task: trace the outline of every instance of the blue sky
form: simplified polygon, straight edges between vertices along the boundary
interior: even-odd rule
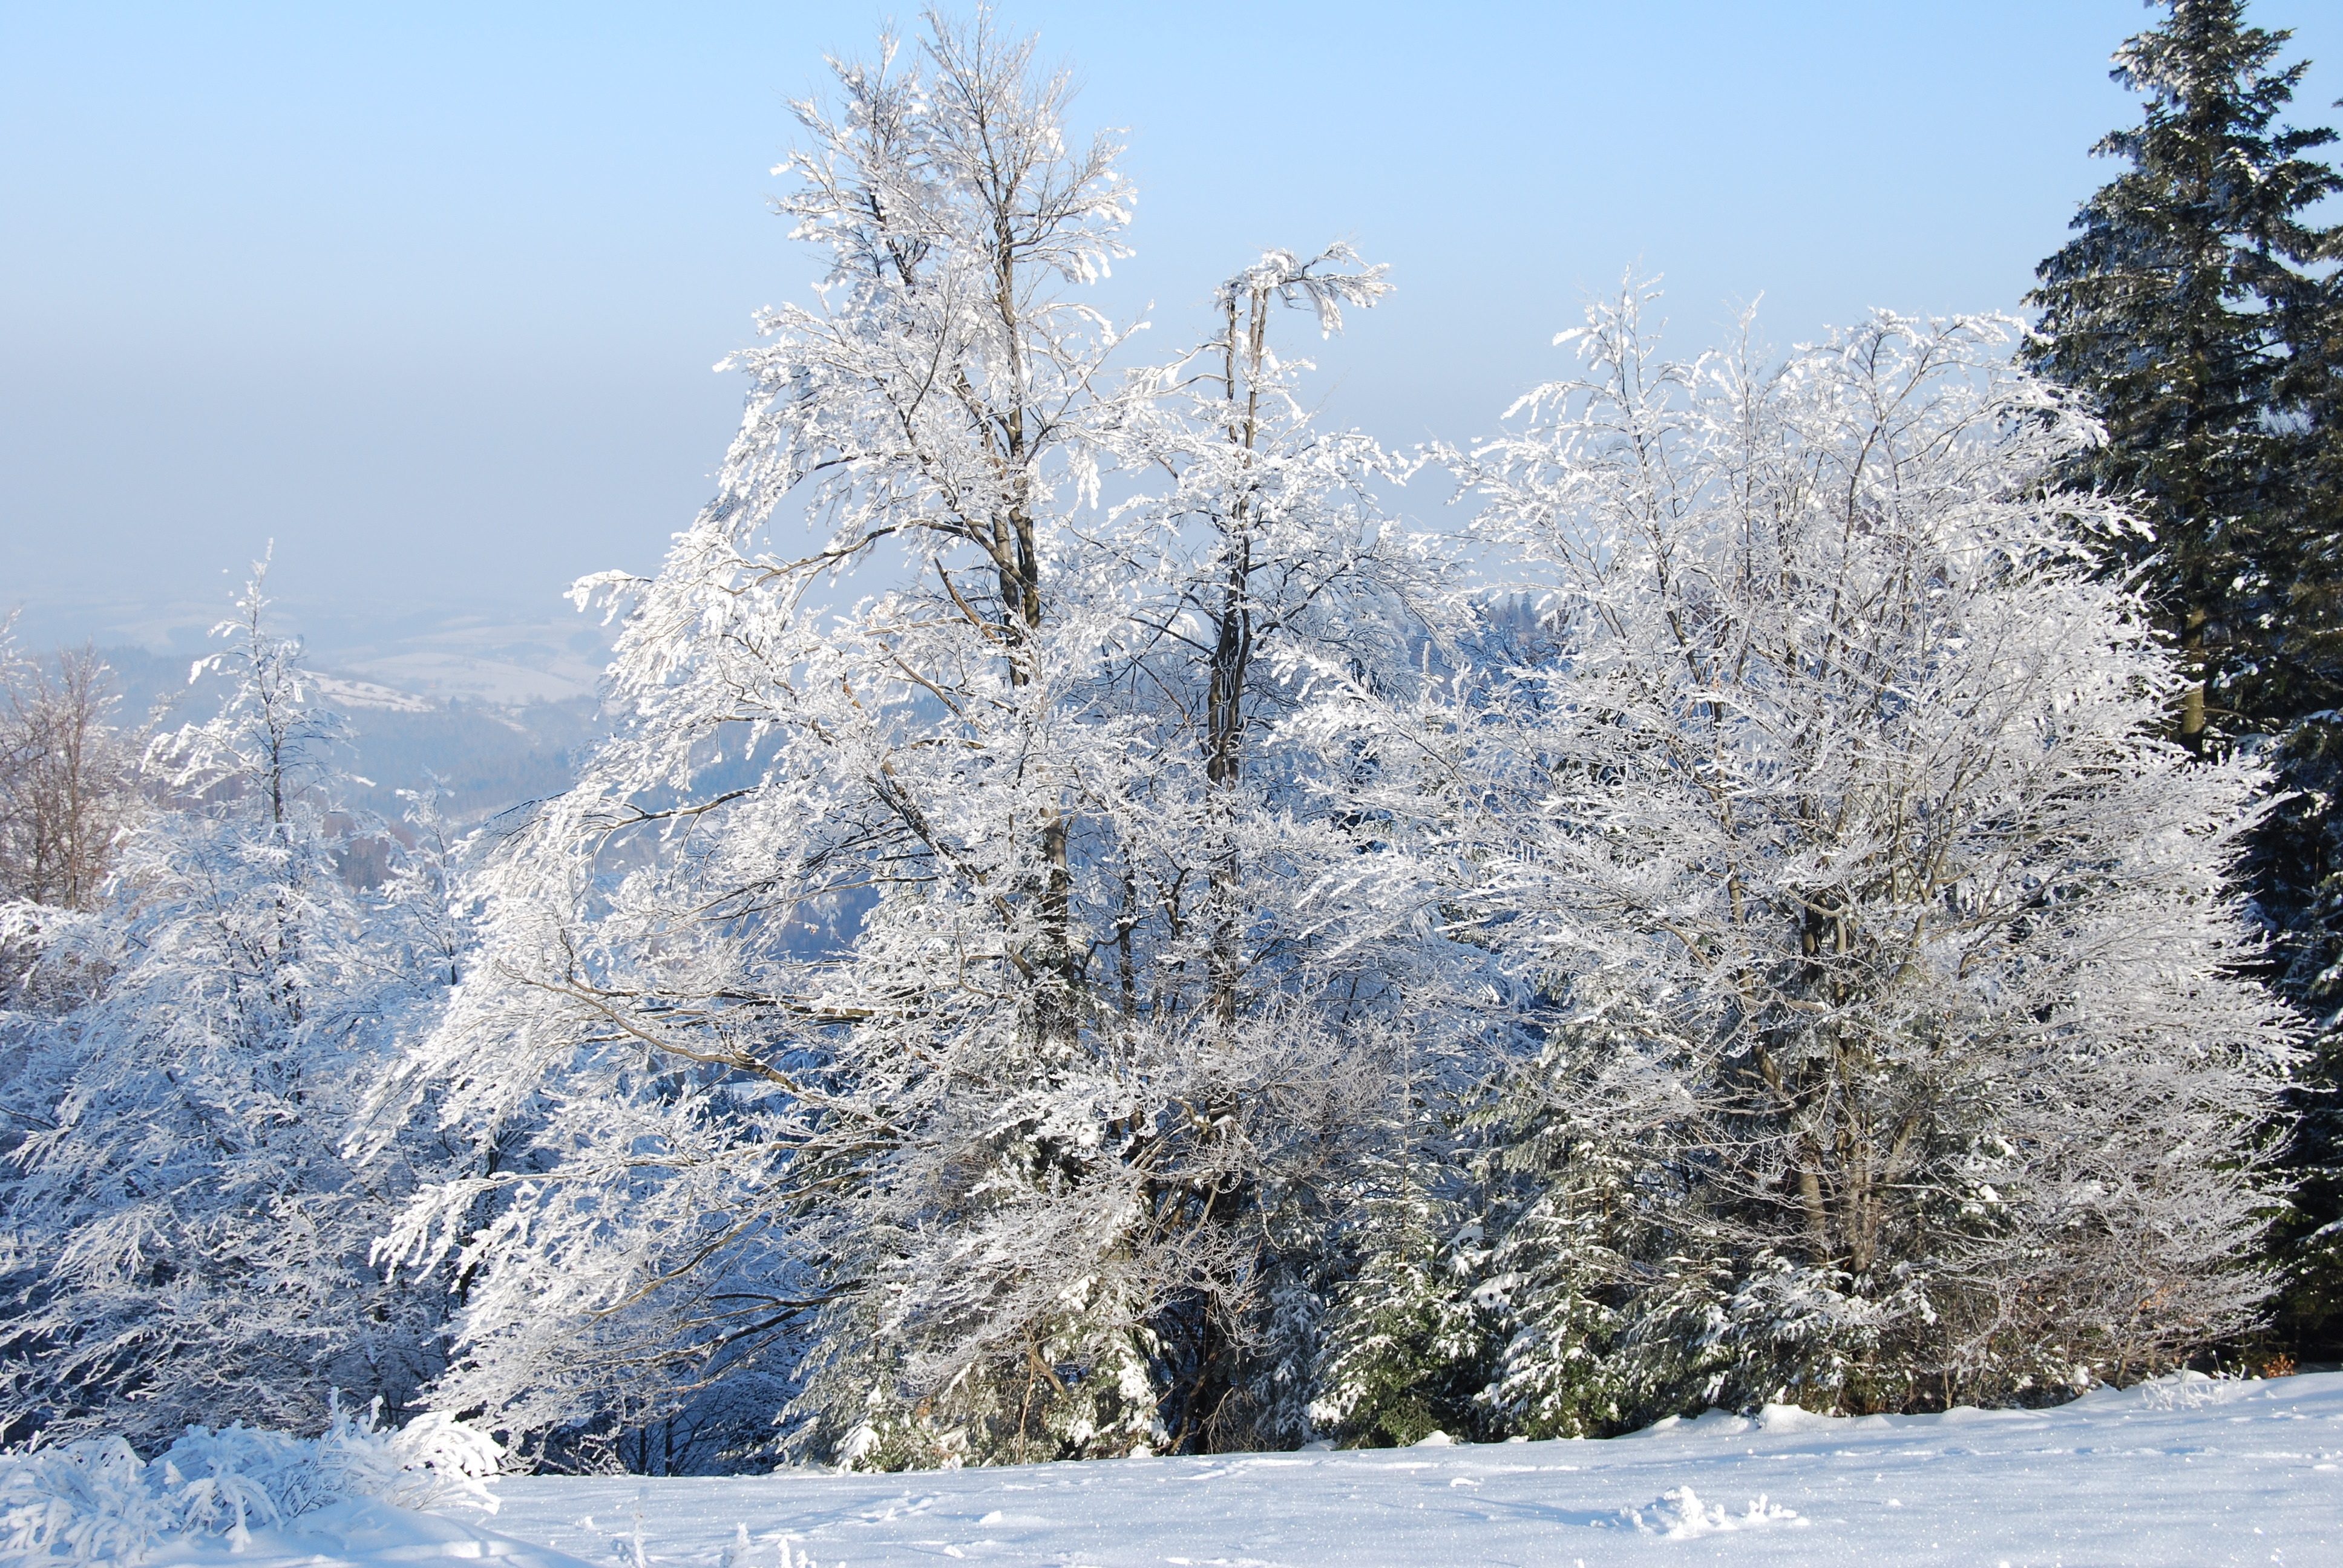
[[[824,52],[864,50],[886,11],[840,4],[152,5],[0,5],[0,608],[21,602],[41,638],[147,636],[194,624],[266,539],[277,540],[277,588],[319,629],[426,625],[457,612],[545,616],[569,578],[608,566],[647,570],[702,498],[738,412],[739,387],[709,367],[749,337],[752,309],[802,294],[815,270],[763,206],[793,128],[783,100],[820,85]],[[1551,336],[1631,264],[1666,275],[1673,339],[1688,347],[1719,333],[1735,300],[1763,294],[1765,334],[1785,344],[1878,304],[1917,313],[2014,307],[2083,196],[2114,172],[2086,148],[2137,109],[2105,76],[2111,48],[2153,18],[2132,0],[1833,4],[1077,4],[1012,0],[1001,12],[1081,75],[1078,119],[1128,128],[1140,216],[1108,302],[1182,338],[1213,283],[1263,245],[1313,246],[1341,236],[1392,267],[1400,292],[1324,354],[1327,413],[1398,444],[1483,432],[1513,395],[1560,368]],[[2321,0],[2260,0],[2250,15],[2317,61],[2296,119],[2329,125],[2343,90],[2343,12]],[[1438,492],[1419,491],[1410,510],[1441,522]]]

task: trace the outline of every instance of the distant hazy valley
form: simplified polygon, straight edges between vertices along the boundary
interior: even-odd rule
[[[522,625],[480,621],[371,642],[340,642],[313,650],[326,703],[346,716],[356,732],[348,769],[363,780],[342,804],[397,821],[405,809],[397,791],[424,788],[436,775],[443,789],[442,810],[467,825],[563,789],[572,781],[574,754],[600,729],[595,685],[606,653],[602,629],[582,618],[569,624]],[[107,646],[99,651],[114,670],[122,698],[117,721],[133,729],[147,723],[165,729],[208,717],[216,708],[216,677],[188,679],[196,654]]]

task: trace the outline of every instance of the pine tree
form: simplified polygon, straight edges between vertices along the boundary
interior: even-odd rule
[[[2094,196],[2073,222],[2077,237],[2041,264],[2032,302],[2043,314],[2025,355],[2043,375],[2085,394],[2107,423],[2107,441],[2073,464],[2070,477],[2128,498],[2147,527],[2117,558],[2140,574],[2161,628],[2183,652],[2191,679],[2177,709],[2176,733],[2200,753],[2241,746],[2268,752],[2288,799],[2254,835],[2247,878],[2273,947],[2265,970],[2289,998],[2322,1020],[2343,1014],[2343,738],[2334,716],[2343,700],[2343,567],[2333,467],[2337,336],[2335,280],[2318,275],[2343,230],[2316,222],[2314,206],[2343,187],[2332,167],[2309,155],[2335,139],[2329,130],[2289,128],[2278,120],[2308,65],[2276,64],[2289,35],[2247,26],[2239,0],[2173,0],[2169,20],[2123,45],[2113,75],[2146,98],[2142,124],[2110,134],[2093,150],[2132,166]],[[2338,1042],[2329,1020],[2315,1070],[2294,1097],[2301,1113],[2290,1162],[2308,1179],[2277,1242],[2298,1281],[2287,1336],[2332,1337],[2342,1258],[2292,1255],[2294,1241],[2343,1213],[2333,1128]]]
[[[2116,79],[2147,95],[2145,124],[2107,136],[2093,150],[2134,166],[2091,197],[2073,223],[2078,236],[2041,265],[2030,302],[2043,313],[2025,356],[2046,377],[2085,393],[2107,425],[2107,440],[2076,465],[2079,476],[2132,498],[2151,532],[2127,547],[2132,562],[2149,561],[2150,596],[2163,628],[2185,651],[2193,675],[2176,731],[2196,749],[2262,728],[2263,714],[2240,709],[2240,682],[2267,686],[2271,638],[2291,620],[2286,568],[2290,518],[2286,431],[2273,427],[2291,342],[2318,287],[2305,270],[2330,233],[2303,221],[2308,208],[2342,186],[2328,166],[2302,155],[2333,140],[2332,133],[2276,124],[2307,65],[2269,68],[2288,35],[2245,27],[2237,0],[2175,0],[2170,23],[2129,40],[2117,56]]]
[[[1630,1381],[1640,1368],[1621,1344],[1629,1301],[1623,1286],[1636,1270],[1626,1252],[1644,1240],[1634,1226],[1641,1155],[1617,1131],[1634,1121],[1585,1114],[1585,1107],[1640,1105],[1651,1121],[1664,1118],[1637,1081],[1638,1054],[1604,1030],[1564,1030],[1535,1058],[1511,1073],[1481,1115],[1495,1131],[1483,1161],[1495,1205],[1482,1296],[1501,1322],[1500,1344],[1482,1399],[1506,1432],[1534,1438],[1598,1436],[1618,1428],[1648,1404]],[[1672,1364],[1657,1381],[1671,1392],[1694,1382],[1684,1366]],[[1674,1262],[1666,1251],[1644,1261],[1646,1276],[1664,1277]],[[1692,1362],[1704,1360],[1696,1335],[1680,1346]]]
[[[2289,332],[2293,355],[2281,387],[2299,520],[2290,540],[2287,657],[2274,664],[2294,678],[2290,721],[2279,739],[2277,761],[2283,781],[2297,792],[2263,831],[2256,865],[2263,903],[2276,929],[2279,989],[2308,1014],[2316,1030],[2314,1067],[2291,1096],[2298,1118],[2290,1131],[2288,1162],[2299,1182],[2276,1236],[2292,1282],[2272,1339],[2299,1358],[2327,1360],[2343,1356],[2343,271],[2332,271]],[[2328,234],[2328,258],[2343,261],[2343,227]]]
[[[1370,1193],[1353,1215],[1355,1271],[1332,1292],[1321,1332],[1308,1414],[1314,1429],[1346,1447],[1405,1446],[1438,1431],[1456,1439],[1480,1440],[1499,1431],[1482,1394],[1489,1378],[1493,1322],[1482,1285],[1486,1251],[1467,1139],[1420,1096],[1410,1096],[1364,1172]]]
[[[1409,1183],[1395,1183],[1364,1209],[1365,1254],[1358,1273],[1337,1292],[1328,1322],[1309,1413],[1315,1425],[1347,1447],[1405,1447],[1437,1431],[1460,1440],[1475,1438],[1487,1415],[1474,1402],[1486,1380],[1488,1329],[1479,1319],[1467,1277],[1472,1253],[1441,1232],[1442,1221],[1454,1217],[1434,1195]]]

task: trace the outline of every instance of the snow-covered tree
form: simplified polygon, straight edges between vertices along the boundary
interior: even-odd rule
[[[1229,286],[1211,343],[1165,371],[1110,369],[1126,336],[1071,295],[1119,255],[1129,200],[1108,144],[1067,141],[1064,79],[1034,73],[1029,45],[931,16],[916,63],[889,39],[875,64],[839,63],[840,107],[798,106],[809,139],[781,208],[830,261],[818,302],[768,315],[769,345],[739,357],[755,386],[718,492],[651,580],[593,579],[630,607],[609,680],[625,728],[485,874],[488,940],[447,1020],[413,1070],[495,1153],[493,1166],[416,1206],[398,1239],[408,1256],[456,1255],[468,1284],[462,1361],[441,1394],[517,1430],[643,1444],[702,1463],[715,1444],[767,1442],[785,1403],[791,1443],[870,1465],[1039,1458],[1301,1433],[1320,1256],[1412,1050],[1456,1030],[1419,840],[1383,750],[1415,748],[1450,591],[1446,561],[1380,515],[1373,444],[1312,429],[1268,341],[1278,307],[1370,305],[1384,286],[1347,255],[1271,256]],[[786,500],[827,537],[809,555],[779,546]],[[840,609],[824,598],[852,569],[889,585]]]
[[[106,877],[115,839],[131,806],[128,779],[132,759],[113,722],[109,671],[93,650],[65,650],[49,666],[24,656],[15,646],[12,625],[0,624],[0,898],[69,909],[86,908],[96,901]]]
[[[2308,63],[2278,64],[2288,35],[2247,25],[2243,0],[2169,0],[2170,19],[2127,41],[2115,55],[2114,79],[2144,97],[2143,123],[2107,135],[2092,150],[2130,166],[2082,206],[2069,243],[2040,264],[2030,302],[2044,313],[2022,356],[2046,377],[2086,396],[2108,433],[2071,465],[2090,480],[2125,494],[2149,527],[2117,548],[2133,562],[2148,562],[2143,596],[2196,678],[2176,714],[2175,729],[2197,749],[2331,710],[2337,681],[2325,626],[2328,521],[2307,484],[2291,377],[2318,352],[2325,299],[2321,274],[2343,231],[2316,221],[2321,203],[2343,189],[2343,177],[2315,156],[2335,133],[2288,126],[2279,120]],[[2281,920],[2311,896],[2291,889]]]
[[[1438,1126],[1421,1100],[1411,1097],[1409,1120],[1373,1158],[1361,1185],[1346,1274],[1330,1294],[1320,1331],[1308,1413],[1316,1431],[1347,1446],[1404,1446],[1437,1432],[1475,1440],[1495,1429],[1483,1394],[1492,1371],[1493,1300],[1478,1289],[1486,1255],[1482,1227],[1465,1217],[1471,1194],[1447,1129]]]
[[[1498,1254],[1518,1322],[1493,1396],[1544,1430],[1772,1397],[1861,1410],[2045,1395],[2094,1378],[2135,1378],[2250,1320],[2269,1280],[2247,1261],[2270,1183],[2249,1137],[2270,1111],[2295,1050],[2281,1010],[2239,970],[2258,950],[2225,879],[2262,809],[2252,765],[2201,761],[2164,738],[2164,714],[2186,678],[2132,593],[2100,572],[2101,553],[2135,526],[2111,499],[2055,489],[2053,471],[2097,433],[2085,414],[2003,362],[2004,323],[1876,317],[1768,370],[1747,347],[1686,366],[1656,359],[1634,286],[1573,334],[1585,371],[1523,399],[1517,431],[1455,460],[1487,504],[1482,527],[1544,586],[1558,648],[1486,726],[1493,810],[1477,819],[1488,879],[1471,897],[1484,935],[1542,984],[1556,1008],[1545,1054],[1504,1101],[1536,1199]],[[1590,1346],[1611,1363],[1588,1382]]]
[[[26,1016],[60,1010],[85,998],[102,975],[64,963],[33,966],[42,930],[93,906],[101,897],[120,836],[139,809],[133,785],[135,746],[112,722],[113,696],[107,668],[91,650],[61,651],[52,665],[26,657],[17,648],[12,619],[0,623],[0,1009]],[[0,1149],[12,1148],[21,1129],[0,1129]],[[0,1025],[0,1051],[6,1051],[10,1030]]]
[[[7,1325],[0,1376],[0,1420],[12,1436],[53,1440],[99,1429],[143,1441],[233,1419],[305,1430],[323,1425],[331,1393],[400,1405],[436,1371],[440,1296],[386,1286],[368,1261],[371,1244],[414,1188],[423,1141],[386,1136],[382,1158],[360,1170],[342,1151],[398,1030],[419,1028],[446,990],[437,973],[382,936],[401,912],[353,893],[338,873],[329,819],[342,721],[317,704],[297,644],[268,634],[257,568],[222,652],[206,660],[229,688],[216,717],[155,741],[145,766],[150,792],[165,799],[121,838],[110,902],[86,913],[16,920],[35,964],[100,978],[75,1007],[10,1019],[15,1043],[5,1108],[22,1135],[0,1192],[6,1222]]]
[[[1308,361],[1279,359],[1272,324],[1288,307],[1311,310],[1322,332],[1340,330],[1343,307],[1371,307],[1389,286],[1340,245],[1309,259],[1273,250],[1221,286],[1216,335],[1157,378],[1168,397],[1119,450],[1134,471],[1169,473],[1173,482],[1121,508],[1134,655],[1117,678],[1151,739],[1146,816],[1124,829],[1168,919],[1151,937],[1161,989],[1150,1015],[1198,1013],[1209,1037],[1278,1017],[1317,1027],[1356,1082],[1376,1084],[1347,1113],[1346,1179],[1335,1188],[1279,1194],[1256,1179],[1228,1201],[1207,1195],[1192,1223],[1252,1229],[1263,1239],[1246,1268],[1269,1279],[1258,1322],[1201,1321],[1185,1338],[1200,1362],[1182,1401],[1215,1412],[1216,1441],[1295,1442],[1311,1431],[1306,1396],[1329,1292],[1358,1261],[1381,1213],[1409,1207],[1390,1187],[1417,1098],[1411,1085],[1479,1049],[1495,1010],[1482,955],[1447,941],[1432,912],[1457,870],[1428,855],[1430,825],[1455,805],[1440,765],[1455,732],[1455,668],[1471,618],[1448,548],[1401,533],[1376,506],[1373,486],[1400,473],[1365,436],[1317,429],[1296,397]],[[1206,1120],[1242,1121],[1242,1083]]]
[[[2293,1277],[2277,1334],[2298,1353],[2323,1359],[2343,1342],[2343,1255],[2329,1222],[2343,1215],[2343,527],[2338,527],[2336,410],[2343,386],[2343,301],[2331,264],[2343,246],[2343,226],[2319,220],[2343,181],[2318,152],[2336,141],[2331,129],[2288,126],[2281,118],[2308,65],[2280,58],[2289,35],[2249,26],[2241,0],[2171,0],[2168,17],[2120,46],[2112,75],[2143,98],[2141,121],[2107,136],[2092,150],[2127,166],[2081,206],[2070,242],[2040,264],[2031,303],[2044,313],[2024,352],[2036,369],[2090,398],[2110,437],[2074,464],[2095,482],[2127,494],[2149,528],[2130,548],[2155,613],[2197,677],[2174,717],[2176,729],[2197,750],[2250,748],[2272,762],[2290,801],[2256,831],[2245,881],[2272,940],[2264,966],[2282,994],[2321,1023],[2318,1065],[2294,1091],[2296,1193],[2273,1249]]]

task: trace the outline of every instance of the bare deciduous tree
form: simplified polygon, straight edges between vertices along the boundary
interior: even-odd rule
[[[112,847],[131,801],[129,752],[111,720],[116,700],[107,668],[91,648],[62,651],[50,666],[22,657],[7,643],[0,643],[0,898],[73,909],[89,909],[97,898],[109,870]]]

